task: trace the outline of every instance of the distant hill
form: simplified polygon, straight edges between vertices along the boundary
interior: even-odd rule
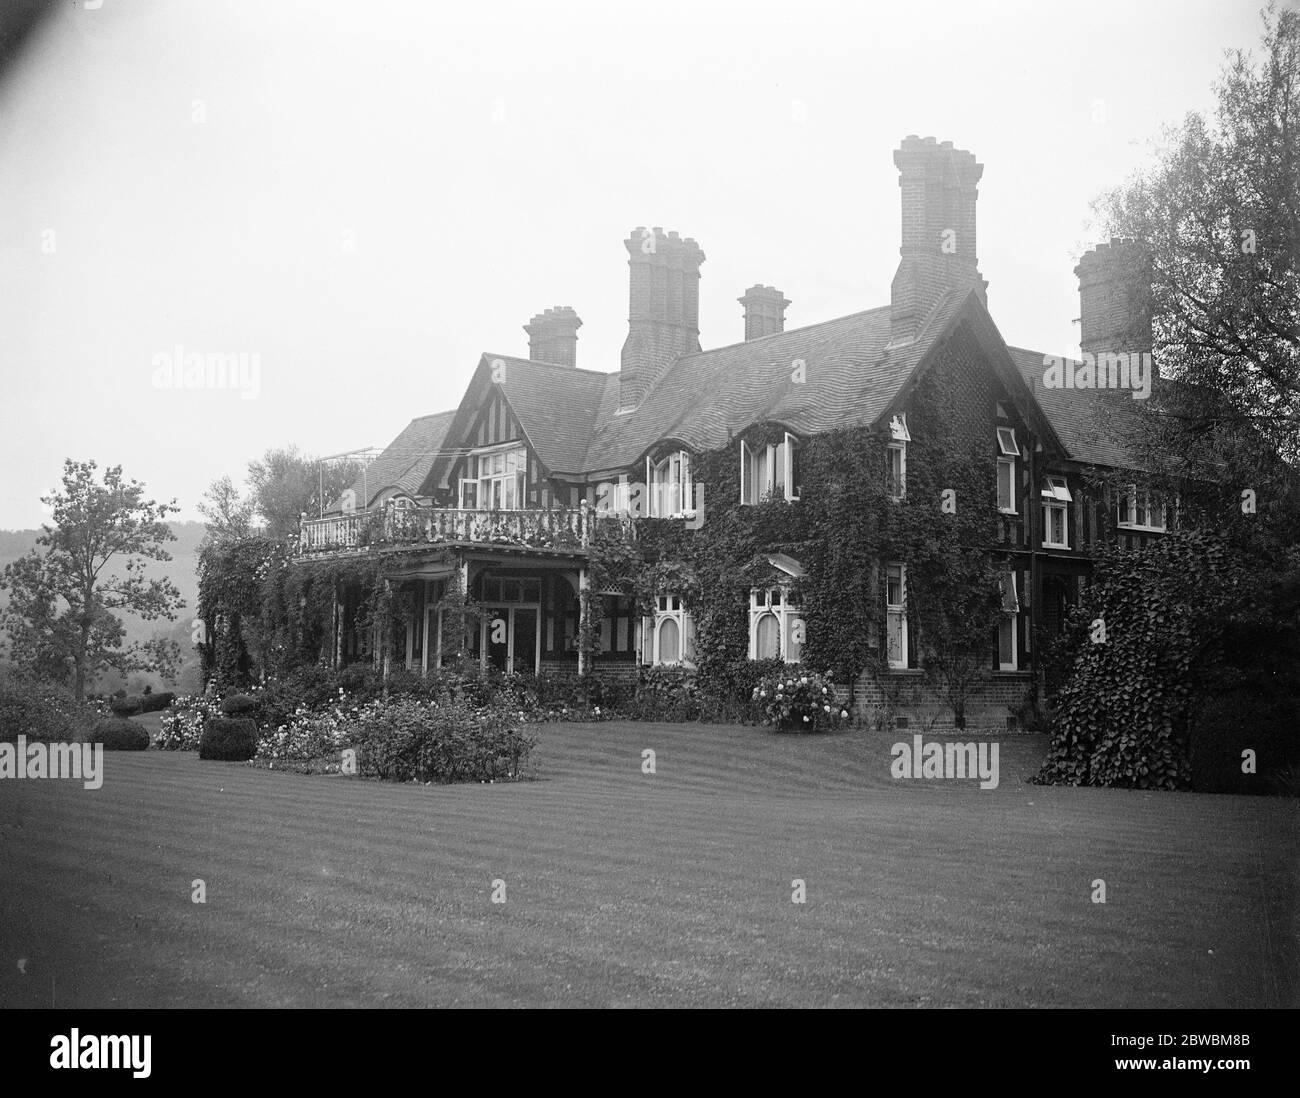
[[[180,643],[186,662],[177,686],[186,690],[197,689],[197,657],[189,643],[191,624],[197,613],[198,585],[197,573],[199,549],[206,532],[205,524],[198,522],[169,523],[176,540],[165,544],[171,561],[144,560],[144,573],[151,578],[168,578],[178,589],[185,604],[174,621],[160,620],[144,621],[131,615],[122,615],[126,631],[126,642],[144,641],[163,633]],[[0,571],[8,564],[36,549],[41,530],[0,530]],[[161,680],[145,676],[131,676],[135,686],[151,681],[157,690],[166,686]],[[128,684],[106,681],[96,684],[96,689],[107,690]],[[7,593],[0,591],[0,606],[7,600]]]

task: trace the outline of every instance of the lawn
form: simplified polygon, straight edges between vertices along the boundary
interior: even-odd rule
[[[759,1006],[763,1005],[1236,1007],[1297,1005],[1297,802],[1277,799],[1030,787],[1044,745],[1040,737],[1002,736],[1000,787],[982,792],[972,782],[892,781],[889,745],[910,735],[779,736],[757,728],[609,723],[544,726],[536,780],[512,785],[412,787],[333,777],[306,777],[158,752],[107,754],[104,787],[88,792],[75,782],[5,780],[0,786],[0,1007],[458,1005]],[[807,903],[791,903],[792,879],[806,881]],[[655,775],[640,770],[644,748],[657,752]],[[192,880],[205,881],[206,904],[191,902]],[[493,880],[505,881],[506,903],[491,903]],[[1091,902],[1096,878],[1105,880],[1106,904]]]

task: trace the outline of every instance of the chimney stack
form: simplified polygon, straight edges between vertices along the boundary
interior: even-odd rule
[[[743,296],[737,299],[744,306],[745,326],[745,342],[784,331],[785,310],[790,303],[777,288],[756,284],[745,291]]]
[[[536,315],[524,328],[529,337],[529,356],[530,360],[572,367],[576,367],[577,330],[582,324],[574,309],[568,306],[556,306]]]
[[[636,408],[663,371],[681,355],[699,351],[699,268],[706,256],[692,238],[680,238],[677,232],[664,233],[662,228],[637,227],[624,242],[629,255],[630,279],[629,331],[622,350],[620,372],[620,409]]]
[[[1095,354],[1106,352],[1150,353],[1153,346],[1149,257],[1144,247],[1135,241],[1114,238],[1108,243],[1101,243],[1083,255],[1074,271],[1079,280],[1081,312],[1080,321],[1081,352]]]
[[[902,219],[900,263],[891,287],[891,343],[913,341],[945,290],[975,288],[985,305],[987,284],[978,271],[976,223],[977,185],[984,169],[971,152],[954,149],[951,142],[908,135],[894,153],[901,191]]]

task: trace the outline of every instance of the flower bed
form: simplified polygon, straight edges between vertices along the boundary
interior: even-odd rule
[[[162,717],[160,728],[153,745],[156,749],[197,751],[208,721],[221,716],[219,699],[204,694],[176,699]]]

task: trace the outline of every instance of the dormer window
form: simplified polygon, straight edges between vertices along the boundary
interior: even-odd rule
[[[694,501],[691,474],[690,455],[684,449],[669,453],[656,463],[648,456],[646,462],[649,491],[649,516],[659,518],[683,517],[694,512]]]
[[[741,464],[740,475],[742,504],[755,504],[772,500],[798,501],[801,481],[801,465],[799,459],[799,440],[787,431],[781,443],[751,445],[741,440]]]
[[[1041,494],[1043,502],[1044,530],[1043,544],[1045,548],[1069,549],[1069,505],[1073,501],[1065,476],[1050,475],[1045,478]]]

